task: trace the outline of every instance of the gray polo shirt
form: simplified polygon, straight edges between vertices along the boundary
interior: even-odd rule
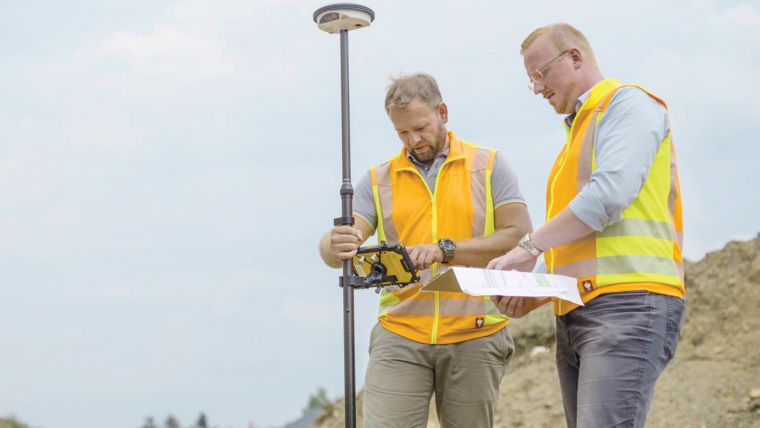
[[[516,202],[526,204],[520,190],[516,174],[498,150],[494,158],[491,180],[492,197],[495,207],[508,203]],[[355,193],[353,203],[354,214],[364,219],[373,228],[377,228],[377,215],[372,192],[371,178],[368,170],[355,186]],[[448,149],[438,154],[430,166],[418,161],[413,155],[408,153],[407,157],[412,161],[421,175],[425,180],[431,192],[435,191],[436,178],[440,169],[449,153]]]
[[[592,174],[589,181],[569,204],[570,210],[584,223],[593,229],[599,231],[621,219],[623,210],[632,204],[646,182],[650,168],[663,140],[669,131],[669,122],[668,113],[664,106],[655,100],[639,88],[627,86],[618,90],[612,98],[595,131],[594,142],[597,168]],[[576,113],[590,94],[590,90],[580,96],[576,106]],[[575,113],[565,118],[566,123],[571,124]]]

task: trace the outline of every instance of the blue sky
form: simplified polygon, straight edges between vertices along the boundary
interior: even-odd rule
[[[316,242],[339,213],[340,159],[339,37],[318,31],[311,16],[323,1],[55,1],[2,2],[0,11],[0,253],[0,415],[12,414],[44,428],[137,427],[149,414],[162,420],[170,411],[187,425],[202,411],[219,427],[275,426],[297,417],[311,392],[324,385],[333,398],[343,393],[341,297],[336,272],[321,265]],[[604,74],[643,84],[669,102],[683,188],[686,257],[695,261],[733,239],[750,239],[760,231],[758,191],[760,150],[754,128],[760,121],[760,5],[756,2],[696,0],[646,1],[612,9],[607,1],[549,2],[367,1],[378,15],[372,27],[350,33],[353,174],[356,181],[370,165],[385,160],[401,148],[382,107],[388,76],[424,70],[437,78],[449,108],[449,127],[462,138],[503,151],[517,172],[535,225],[543,224],[545,178],[564,137],[559,118],[543,100],[529,93],[518,47],[523,38],[538,26],[557,21],[572,22],[588,35]],[[374,320],[376,294],[357,292],[357,378],[363,379],[368,334]]]

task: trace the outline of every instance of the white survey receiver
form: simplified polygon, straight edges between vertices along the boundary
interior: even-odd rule
[[[322,7],[313,13],[313,18],[318,27],[322,30],[332,34],[337,33],[343,30],[349,31],[369,26],[374,19],[374,12],[369,8],[361,5],[346,3],[339,3]]]
[[[526,272],[496,270],[455,266],[436,276],[423,286],[422,291],[455,291],[474,296],[489,296],[493,295],[508,296],[541,297],[554,297],[583,306],[575,278],[561,275]]]

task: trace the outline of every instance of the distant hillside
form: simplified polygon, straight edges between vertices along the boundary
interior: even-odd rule
[[[21,422],[20,422],[13,417],[8,417],[10,418],[0,418],[0,428],[30,428],[29,426]]]
[[[730,242],[722,250],[707,254],[702,261],[686,264],[687,314],[676,356],[657,384],[653,406],[648,419],[647,427],[720,427],[743,428],[760,427],[760,236],[748,242]],[[512,320],[510,325],[517,344],[517,352],[502,383],[496,427],[552,427],[565,426],[561,398],[554,360],[554,321],[550,306],[546,305],[525,318]],[[343,428],[343,401],[331,407],[311,426],[315,428]],[[428,427],[439,427],[432,408]],[[361,428],[361,396],[358,402],[357,426]],[[539,352],[548,347],[549,352]]]

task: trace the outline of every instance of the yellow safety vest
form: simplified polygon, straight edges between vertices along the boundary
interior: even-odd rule
[[[682,255],[682,240],[683,234],[681,200],[675,153],[669,129],[660,146],[643,187],[632,204],[623,211],[621,220],[574,242],[553,248],[544,254],[549,272],[575,277],[584,303],[600,295],[615,292],[639,290],[680,297],[685,294]],[[596,129],[614,93],[623,86],[638,87],[667,108],[664,101],[637,85],[621,84],[617,79],[606,79],[595,85],[574,119],[571,127],[567,127],[567,142],[554,164],[547,185],[547,222],[560,213],[589,181],[596,168],[595,146],[594,141]],[[555,300],[554,309],[558,315],[566,314],[578,306],[565,301]]]
[[[494,209],[491,188],[491,173],[496,152],[458,139],[453,132],[449,131],[450,152],[437,174],[435,192],[431,192],[425,180],[408,158],[406,148],[382,165],[370,169],[374,199],[378,221],[378,239],[387,242],[400,242],[406,246],[436,243],[441,237],[459,241],[491,234],[494,230]],[[401,288],[384,288],[381,293],[378,319],[386,329],[414,341],[431,344],[446,344],[460,342],[493,334],[506,325],[508,318],[500,313],[488,297],[475,297],[456,292],[421,292],[419,288],[439,270],[437,264],[421,273],[421,282]]]

